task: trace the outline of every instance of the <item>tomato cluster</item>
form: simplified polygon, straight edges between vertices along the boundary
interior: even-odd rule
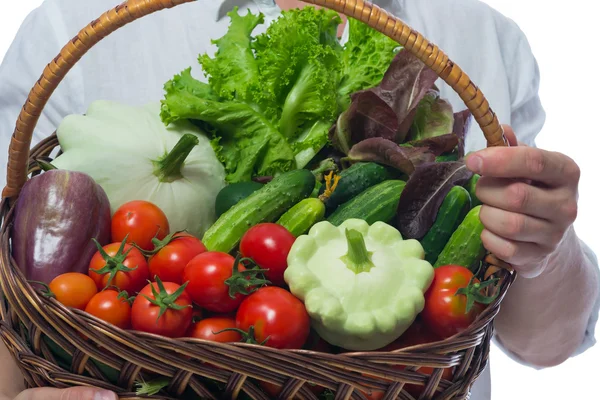
[[[311,331],[309,316],[302,302],[288,291],[283,278],[287,265],[287,256],[295,240],[294,236],[282,226],[272,223],[263,223],[250,228],[242,238],[237,256],[207,249],[199,238],[185,232],[171,232],[165,214],[154,204],[144,201],[132,201],[119,208],[112,217],[112,243],[100,247],[89,263],[89,274],[67,273],[56,277],[48,287],[50,293],[65,306],[80,309],[117,327],[172,337],[188,337],[217,342],[248,342],[280,349],[308,349],[332,353],[334,349]],[[480,283],[467,268],[452,265],[436,268],[433,281],[425,295],[425,307],[419,317],[399,339],[381,350],[390,351],[414,345],[442,340],[467,328],[484,309],[490,298],[481,295],[481,289],[490,282]],[[282,387],[266,382],[258,382],[270,396],[277,396]],[[406,390],[417,398],[423,387],[417,385],[405,385]],[[381,399],[385,393],[374,390],[363,394],[370,399]],[[452,378],[452,369],[443,371],[443,379]],[[418,372],[431,375],[433,368],[420,368]],[[311,390],[317,394],[323,391],[323,387],[311,386]]]

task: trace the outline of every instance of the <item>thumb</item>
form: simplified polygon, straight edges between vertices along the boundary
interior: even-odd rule
[[[40,388],[29,389],[20,393],[14,400],[118,400],[117,396],[114,392],[92,387],[75,387],[64,389],[48,388],[44,387]]]

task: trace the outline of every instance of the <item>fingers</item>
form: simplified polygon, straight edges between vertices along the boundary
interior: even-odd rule
[[[555,222],[562,226],[568,226],[574,221],[577,215],[577,201],[571,190],[565,188],[553,189],[536,187],[520,181],[501,178],[481,177],[477,183],[476,194],[482,203],[505,211],[524,214],[533,217]]]
[[[530,147],[519,146],[515,147],[490,147],[471,154],[466,159],[467,168],[483,176],[500,178],[527,179],[553,187],[568,186],[573,187],[578,185],[580,174],[577,164],[570,158],[560,153],[547,151]]]
[[[545,269],[547,250],[541,248],[538,244],[526,242],[519,242],[506,239],[497,235],[484,228],[481,237],[484,247],[500,259],[518,267],[519,274],[525,278],[532,278],[536,277]]]
[[[481,207],[480,216],[481,221],[487,230],[499,237],[516,242],[525,242],[535,244],[547,251],[553,251],[562,239],[563,233],[561,229],[555,229],[555,226],[546,220],[531,217],[523,214],[510,212],[485,205]]]
[[[113,392],[91,387],[74,387],[66,389],[44,388],[29,389],[20,393],[14,400],[118,400],[117,395]]]

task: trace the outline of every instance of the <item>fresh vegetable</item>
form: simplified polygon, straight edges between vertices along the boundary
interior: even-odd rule
[[[281,217],[276,223],[280,225],[290,232],[295,238],[307,232],[311,226],[320,221],[324,218],[326,209],[324,203],[318,198],[311,197],[303,200],[296,204],[285,213]]]
[[[242,238],[240,244],[240,251],[243,257],[252,259],[261,269],[265,269],[264,275],[273,285],[280,286],[285,285],[284,277],[284,272],[287,267],[287,256],[295,240],[295,236],[284,227],[274,223],[263,223],[254,226],[248,230]]]
[[[421,243],[425,251],[425,259],[433,265],[436,261],[439,255],[450,238],[471,208],[471,201],[469,193],[466,189],[461,186],[454,186],[447,194],[437,214],[434,224],[421,241]]]
[[[444,265],[435,269],[435,275],[432,283],[425,295],[425,306],[421,314],[424,323],[428,330],[443,338],[452,336],[465,330],[485,308],[489,304],[495,300],[495,296],[486,296],[481,290],[495,283],[497,279],[480,282],[469,269],[458,265]]]
[[[325,201],[326,208],[330,212],[334,210],[341,204],[356,196],[370,187],[389,179],[393,178],[388,168],[373,162],[358,162],[338,174],[340,179],[335,190]],[[322,186],[319,193],[321,196],[325,191],[325,187]]]
[[[162,282],[159,278],[157,281],[151,283],[144,287],[134,301],[132,307],[132,329],[173,338],[179,337],[183,337],[192,323],[192,302],[185,290],[186,286],[185,284],[181,286],[171,282]]]
[[[410,140],[416,140],[444,135],[453,132],[454,120],[453,108],[447,100],[440,97],[439,89],[433,86],[426,94],[417,106],[410,132]]]
[[[53,297],[65,306],[78,309],[83,310],[91,299],[98,293],[95,281],[87,275],[76,272],[69,272],[60,275],[53,279],[48,286],[48,292],[44,294],[49,297]]]
[[[236,314],[236,327],[244,332],[253,333],[256,343],[262,343],[266,346],[281,349],[298,349],[302,348],[310,333],[310,319],[302,302],[285,289],[268,285],[259,289],[246,298],[240,306]]]
[[[468,191],[470,195],[472,202],[472,207],[475,207],[482,204],[481,202],[477,197],[476,193],[476,189],[477,183],[480,178],[480,174],[473,174],[471,178],[466,182],[465,187]]]
[[[183,270],[182,280],[187,283],[186,291],[195,303],[201,308],[218,313],[227,313],[235,311],[239,306],[245,297],[259,286],[266,283],[265,279],[256,278],[257,270],[246,269],[239,260],[226,253],[209,251],[199,254],[190,261]]]
[[[197,238],[185,232],[180,232],[169,235],[162,241],[154,240],[154,249],[148,260],[150,278],[153,279],[157,276],[164,282],[170,282],[182,284],[182,276],[185,266],[196,256],[207,251],[203,243]]]
[[[169,223],[163,211],[155,205],[147,201],[141,200],[135,200],[126,203],[117,209],[113,215],[111,223],[111,234],[113,242],[121,242],[127,237],[129,243],[135,244],[142,249],[148,251],[154,248],[153,239],[163,240],[169,233]]]
[[[213,136],[212,144],[227,173],[227,181],[231,183],[249,181],[255,176],[271,176],[306,166],[327,143],[329,130],[340,112],[348,107],[351,93],[374,86],[380,82],[399,45],[379,32],[358,21],[350,22],[348,43],[343,47],[335,35],[341,19],[336,12],[322,8],[306,7],[285,11],[260,34],[253,35],[254,30],[265,21],[262,14],[239,15],[236,7],[229,13],[230,25],[225,35],[214,41],[218,50],[212,58],[205,53],[198,59],[208,79],[207,85],[193,78],[188,68],[166,83],[161,116],[166,124],[183,119],[190,119],[206,126]]]
[[[404,237],[421,240],[432,227],[440,207],[451,188],[456,185],[461,186],[473,175],[463,162],[449,162],[439,163],[433,162],[419,165],[411,175],[400,197],[397,210],[396,223]]]
[[[443,265],[451,264],[460,265],[475,271],[485,254],[485,250],[481,238],[481,234],[484,228],[479,216],[481,205],[478,205],[470,210],[447,242],[434,265],[436,268]]]
[[[203,131],[186,121],[180,121],[165,127],[159,116],[161,105],[154,103],[143,106],[133,106],[107,101],[94,101],[84,115],[70,115],[64,118],[57,130],[58,139],[63,153],[52,162],[59,169],[80,171],[87,173],[106,191],[113,211],[132,200],[145,200],[154,204],[164,212],[169,222],[171,231],[187,230],[198,237],[215,221],[214,203],[216,195],[224,185],[225,172]]]
[[[215,207],[216,216],[219,217],[240,201],[264,186],[263,184],[257,182],[249,181],[247,182],[243,182],[233,183],[226,186],[220,191],[216,198]]]
[[[241,341],[242,335],[236,331],[236,322],[234,318],[228,317],[210,317],[193,324],[187,336],[194,338],[218,342],[224,343]]]
[[[315,178],[311,171],[303,169],[288,172],[278,176],[248,197],[242,200],[223,214],[205,234],[202,240],[205,246],[212,251],[230,252],[235,248],[248,229],[257,224],[265,222],[274,222],[288,209],[301,200],[308,197],[311,193],[315,185]]]
[[[98,250],[89,263],[89,275],[96,283],[98,290],[102,290],[110,286],[114,286],[120,290],[125,291],[130,295],[134,295],[145,286],[150,277],[147,262],[142,253],[136,248],[128,244],[124,239],[121,243],[117,242],[104,246],[97,245]]]
[[[111,219],[109,202],[105,192],[89,175],[77,172],[56,170],[52,170],[33,177],[26,182],[22,189],[15,206],[11,238],[12,255],[27,279],[47,284],[62,273],[73,272],[86,273],[90,260],[96,251],[92,237],[104,246],[110,242],[110,227]]]
[[[407,329],[424,306],[424,294],[433,278],[433,267],[423,259],[425,251],[417,240],[404,240],[396,229],[382,221],[370,225],[361,219],[349,219],[337,227],[329,222],[323,221],[314,225],[308,234],[298,237],[288,256],[288,267],[285,273],[285,279],[294,295],[304,302],[311,319],[313,327],[320,336],[330,344],[352,350],[372,350],[380,348],[394,341]]]
[[[129,329],[131,325],[131,307],[130,300],[128,297],[127,292],[120,292],[111,289],[107,289],[98,293],[90,300],[85,309],[86,312],[92,315],[122,329]]]
[[[361,193],[352,199],[339,206],[327,219],[331,224],[338,226],[347,220],[356,218],[365,220],[368,224],[372,224],[378,221],[385,222],[390,222],[396,213],[401,194],[405,186],[405,182],[400,180],[387,180],[371,187]]]

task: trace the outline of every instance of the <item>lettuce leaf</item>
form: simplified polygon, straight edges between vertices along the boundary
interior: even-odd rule
[[[453,132],[454,117],[452,105],[446,100],[441,98],[438,90],[435,88],[428,91],[417,107],[414,120],[411,127],[410,136],[411,140],[421,140],[447,134]]]

